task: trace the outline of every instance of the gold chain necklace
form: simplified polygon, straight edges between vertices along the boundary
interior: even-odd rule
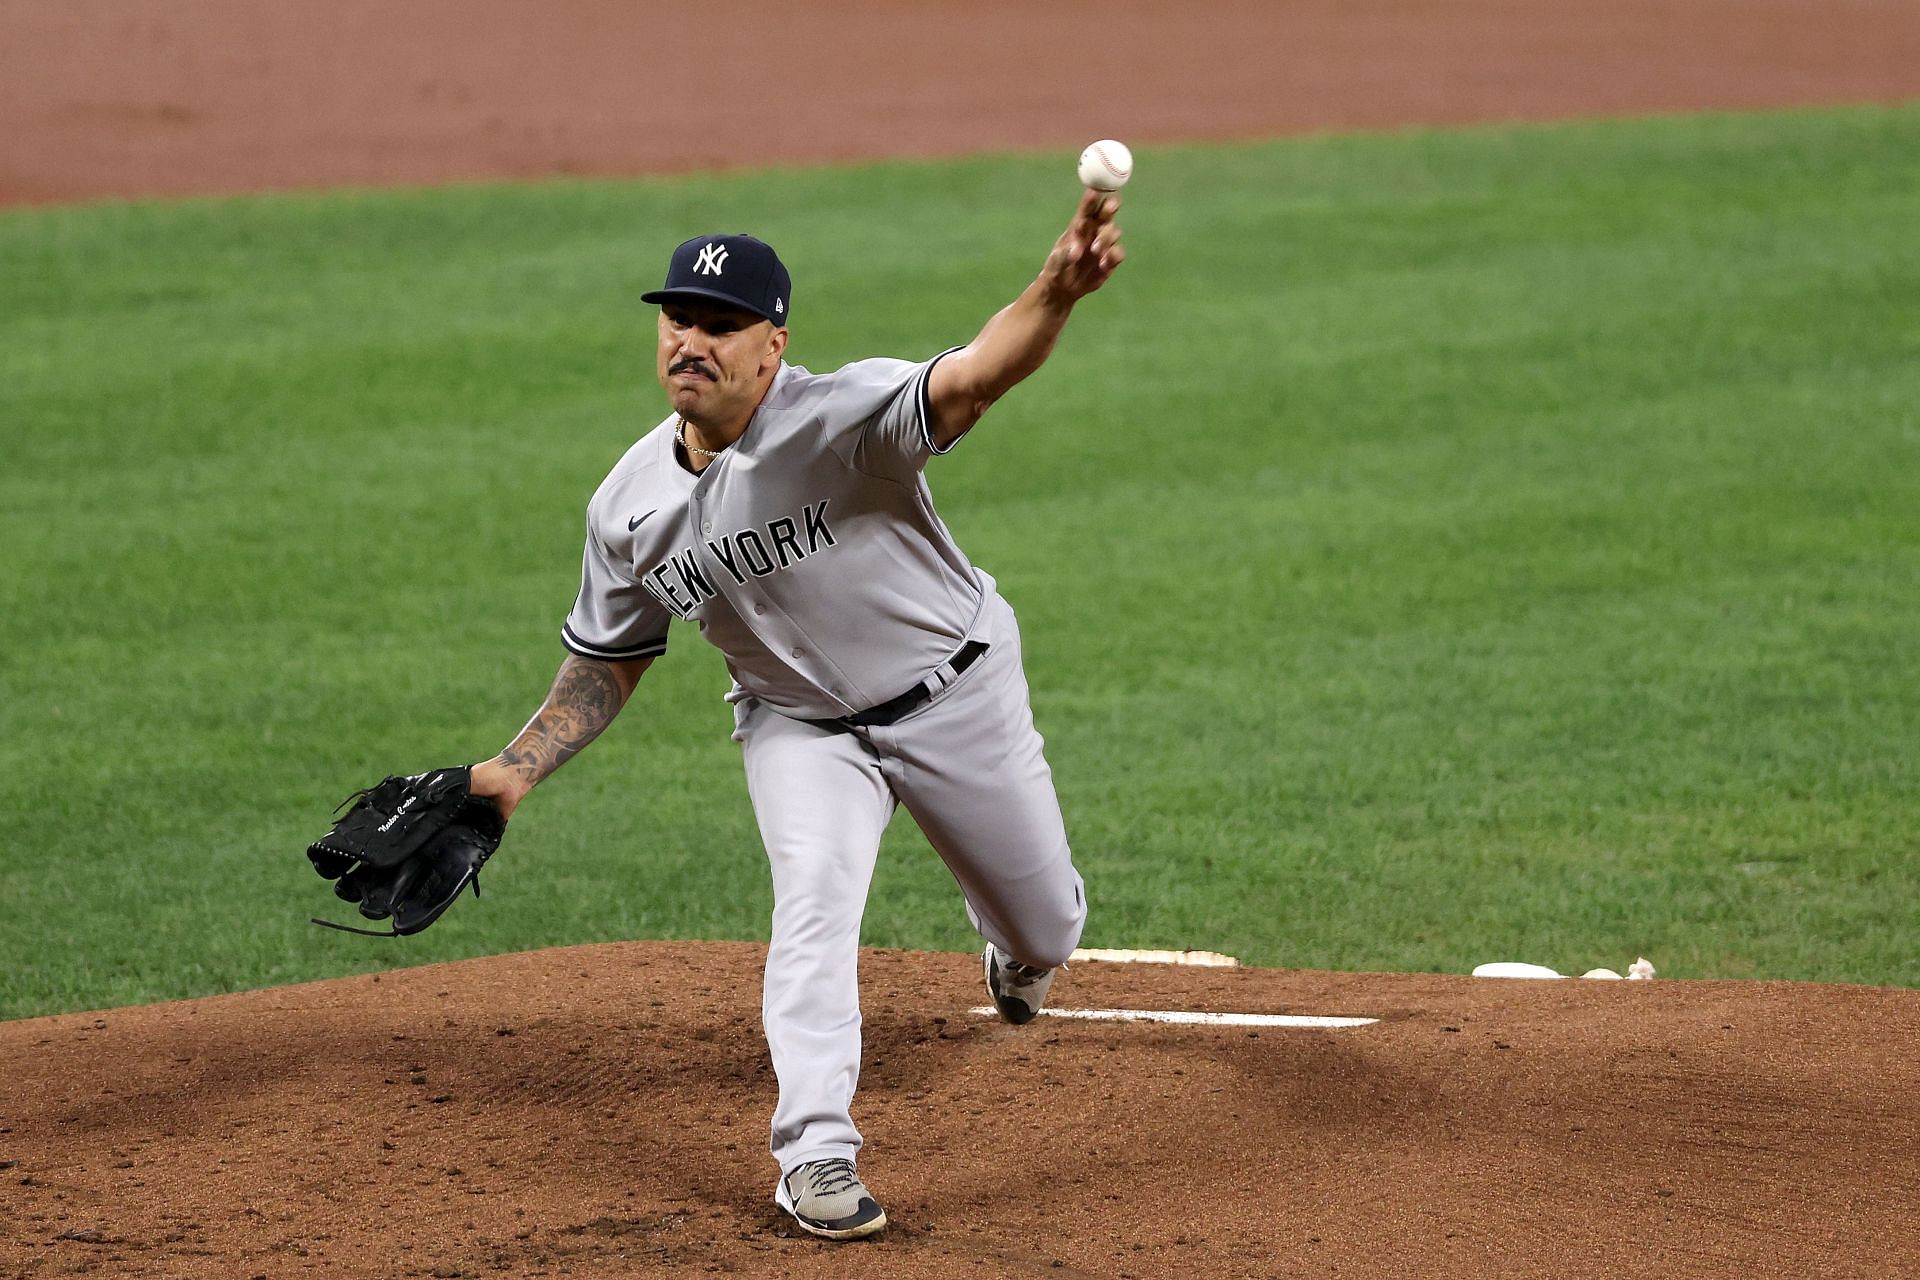
[[[718,458],[725,451],[726,445],[720,450],[709,450],[694,446],[687,442],[685,435],[686,420],[682,415],[678,420],[676,428],[676,437],[679,443],[688,453],[711,459]]]

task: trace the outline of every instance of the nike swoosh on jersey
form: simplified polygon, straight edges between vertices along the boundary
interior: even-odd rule
[[[633,532],[646,520],[652,515],[657,513],[657,509],[636,517],[630,518],[628,526],[629,532]]]

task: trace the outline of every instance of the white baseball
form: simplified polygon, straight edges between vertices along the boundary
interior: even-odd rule
[[[1129,148],[1120,142],[1109,139],[1094,142],[1083,151],[1079,160],[1078,175],[1082,184],[1086,187],[1105,192],[1116,191],[1126,185],[1132,175],[1133,161]]]

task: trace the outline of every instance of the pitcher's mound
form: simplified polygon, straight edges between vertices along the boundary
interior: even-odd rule
[[[1911,1189],[1920,1183],[1920,992],[1792,984],[1511,982],[1466,978],[1080,964],[1054,988],[1057,1006],[1375,1017],[1369,1026],[1308,1029],[1046,1019],[1018,1029],[967,1012],[983,1000],[973,956],[883,952],[862,956],[867,1050],[855,1114],[867,1137],[861,1168],[893,1223],[876,1243],[836,1246],[794,1234],[774,1208],[766,1135],[775,1088],[757,1018],[762,948],[741,944],[642,943],[566,948],[197,1001],[0,1024],[0,1271],[21,1276],[623,1277],[683,1273],[789,1277],[1060,1277],[1886,1275],[1920,1273]]]

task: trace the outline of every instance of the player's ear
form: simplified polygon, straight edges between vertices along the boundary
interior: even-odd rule
[[[789,331],[784,327],[772,326],[768,341],[767,354],[763,362],[763,369],[770,370],[777,365],[783,355],[789,341]]]

